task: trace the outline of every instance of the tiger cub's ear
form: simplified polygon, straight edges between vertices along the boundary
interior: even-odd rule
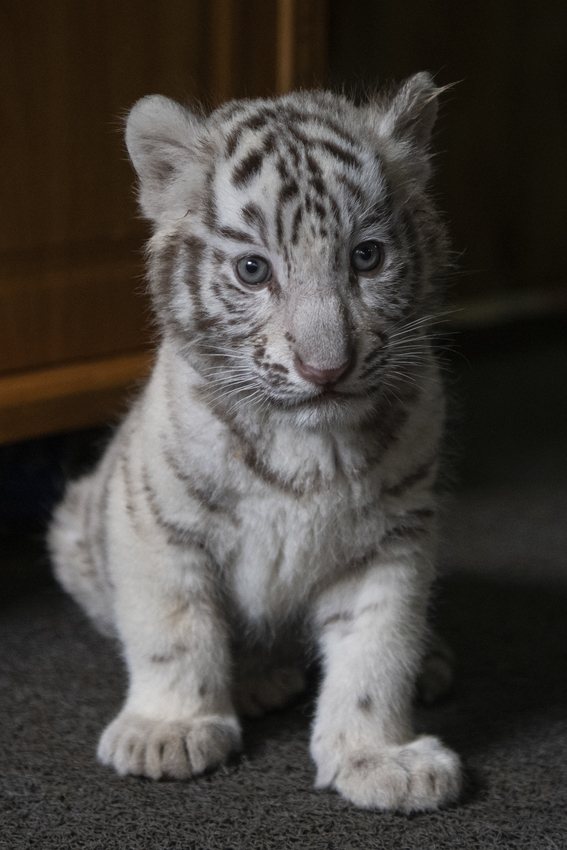
[[[449,87],[437,87],[428,72],[420,72],[407,79],[394,92],[370,102],[367,108],[373,130],[386,146],[385,150],[386,156],[395,171],[399,167],[401,171],[421,185],[425,185],[430,176],[429,157],[429,147],[432,131],[438,113],[438,96]]]
[[[203,181],[203,120],[188,109],[165,97],[158,95],[153,95],[142,98],[134,105],[127,118],[125,134],[127,149],[140,181],[139,201],[144,216],[156,223],[165,220],[183,217],[195,202]]]
[[[431,75],[426,72],[420,72],[407,79],[400,87],[388,104],[382,121],[382,131],[400,140],[407,140],[417,147],[424,150],[428,147],[438,110],[438,96],[446,88],[436,86]]]

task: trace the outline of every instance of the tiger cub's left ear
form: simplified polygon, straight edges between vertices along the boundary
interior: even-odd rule
[[[422,150],[426,150],[429,144],[433,127],[437,116],[438,108],[438,97],[445,88],[436,86],[431,75],[426,72],[420,72],[407,79],[400,87],[389,103],[382,119],[382,132],[399,140],[406,140]]]
[[[157,223],[164,220],[182,217],[194,203],[203,179],[203,122],[201,118],[172,100],[159,95],[143,97],[135,104],[127,118],[125,137],[129,155],[139,178],[139,201],[144,216]]]
[[[424,187],[430,177],[429,148],[432,131],[438,113],[438,96],[449,87],[437,87],[429,73],[421,71],[408,79],[390,96],[370,103],[367,108],[373,131],[381,142],[382,152],[392,171],[398,174],[402,184],[409,179]]]

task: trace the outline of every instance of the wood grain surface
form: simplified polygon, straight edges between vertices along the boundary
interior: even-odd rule
[[[287,61],[287,85],[313,85],[324,77],[326,0],[302,3],[297,0],[129,0],[84,3],[73,0],[4,0],[0,7],[0,155],[2,163],[0,223],[0,442],[96,423],[113,414],[116,402],[139,373],[123,368],[132,353],[147,360],[151,321],[145,290],[142,250],[150,228],[138,219],[133,174],[123,143],[123,118],[138,97],[157,92],[188,103],[200,100],[208,108],[234,96],[263,96],[283,90],[277,67]],[[112,375],[111,386],[99,387],[91,360],[106,364],[100,374]],[[294,24],[283,43],[277,32],[284,9]],[[69,393],[58,378],[72,374],[76,389]],[[19,403],[15,386],[27,387]]]

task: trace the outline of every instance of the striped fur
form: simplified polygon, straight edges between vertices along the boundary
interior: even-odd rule
[[[417,74],[396,91],[359,107],[331,93],[306,91],[271,100],[231,102],[206,117],[158,96],[142,99],[130,113],[125,137],[140,183],[140,204],[155,229],[148,248],[149,279],[160,335],[154,372],[96,471],[71,486],[53,521],[49,539],[57,576],[103,630],[120,637],[131,682],[125,706],[100,739],[99,758],[122,773],[189,777],[222,762],[241,744],[237,711],[255,713],[284,703],[304,685],[296,650],[314,645],[324,668],[311,746],[319,787],[332,786],[358,805],[407,811],[433,808],[458,796],[459,760],[435,738],[412,736],[410,703],[424,645],[426,606],[434,570],[435,502],[432,494],[443,422],[443,398],[430,341],[430,327],[448,254],[446,234],[427,194],[429,137],[435,117],[438,91],[427,74]]]

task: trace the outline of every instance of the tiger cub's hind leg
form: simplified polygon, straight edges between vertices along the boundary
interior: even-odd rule
[[[69,486],[64,500],[56,510],[49,530],[47,542],[56,577],[65,589],[79,604],[92,620],[101,633],[108,636],[115,636],[112,596],[112,589],[104,564],[102,517],[100,509],[100,500],[96,499],[98,476],[92,475],[75,482]]]
[[[263,651],[250,651],[237,659],[233,687],[233,699],[237,713],[251,717],[258,717],[271,710],[282,708],[293,700],[305,690],[307,682],[305,672],[300,663],[294,658],[269,658]]]

